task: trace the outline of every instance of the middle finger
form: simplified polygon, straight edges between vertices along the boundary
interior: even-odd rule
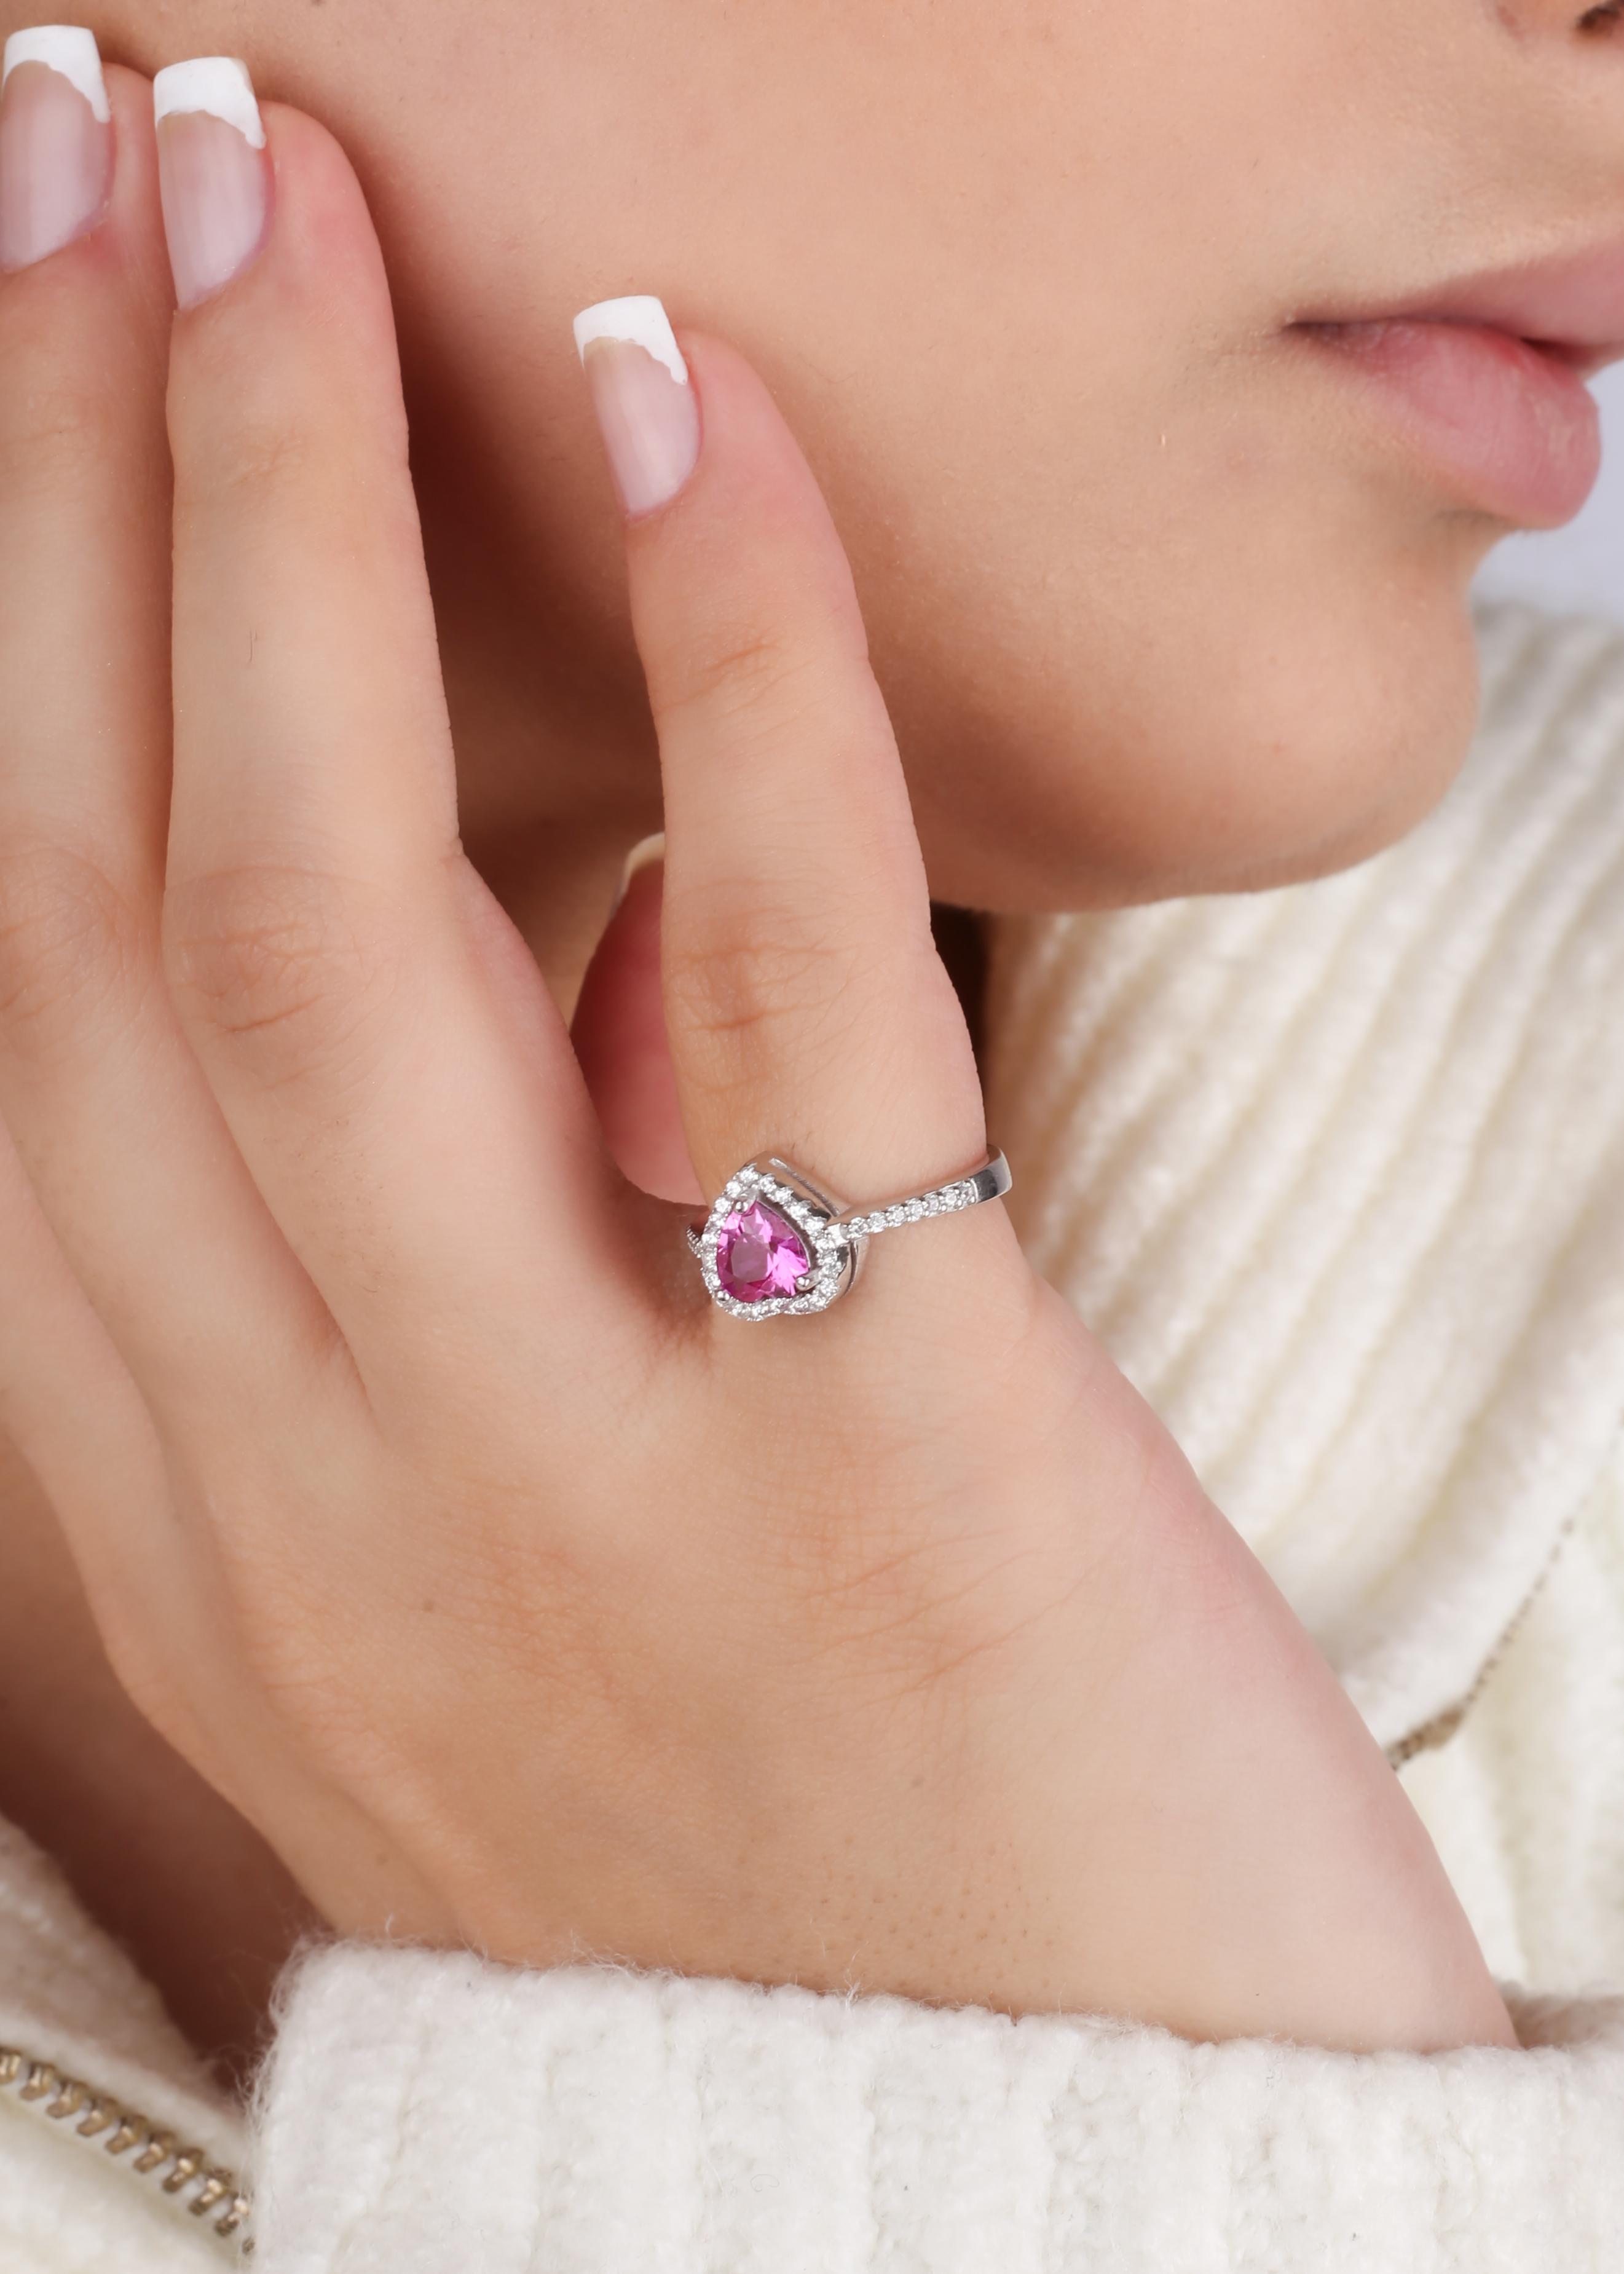
[[[11,74],[0,108],[4,194],[14,203],[23,173],[60,154],[32,128],[26,106],[44,99],[86,103],[86,126],[108,136],[111,188],[105,213],[77,238],[0,280],[0,1107],[58,1240],[161,1420],[184,1410],[205,1426],[282,1386],[303,1408],[331,1350],[331,1323],[254,1191],[175,1020],[159,972],[158,934],[168,800],[169,475],[162,415],[170,302],[159,217],[148,83],[126,71],[109,72],[105,125],[79,91],[39,63]]]
[[[214,66],[187,65],[180,95],[219,109],[173,112],[158,125],[167,213],[184,305],[172,347],[169,409],[177,487],[175,553],[176,779],[166,911],[167,968],[184,1022],[259,1189],[342,1329],[375,1401],[393,1394],[420,1415],[419,1386],[471,1327],[529,1350],[553,1318],[603,1292],[599,1235],[617,1187],[564,1027],[528,952],[461,852],[450,736],[413,491],[387,281],[360,187],[340,148],[318,124],[278,104],[259,116],[244,77],[221,79]],[[242,222],[234,248],[203,225],[224,210]],[[538,1304],[542,1284],[572,1300]]]

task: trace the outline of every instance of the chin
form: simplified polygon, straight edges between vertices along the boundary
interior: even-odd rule
[[[1350,869],[1402,838],[1433,809],[1456,776],[1477,724],[1479,674],[1468,599],[1470,573],[1435,572],[1343,583],[1333,592],[1281,591],[1242,614],[1214,612],[1204,639],[1185,614],[1185,636],[1175,653],[1160,629],[1137,654],[1103,655],[1080,641],[1065,666],[1034,667],[1032,702],[1020,719],[994,718],[950,735],[941,720],[932,742],[903,734],[933,891],[939,899],[1003,914],[1094,908],[1203,893],[1263,891]],[[931,752],[929,767],[911,762],[919,749]]]

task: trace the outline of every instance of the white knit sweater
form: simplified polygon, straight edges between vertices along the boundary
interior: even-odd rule
[[[526,1977],[462,1957],[337,1946],[295,1971],[246,2149],[237,2113],[212,2098],[150,1995],[20,1839],[0,1836],[0,2041],[94,2085],[225,2165],[250,2157],[262,2274],[1603,2274],[1624,2257],[1624,636],[1506,612],[1485,618],[1486,719],[1470,766],[1443,809],[1407,843],[1347,877],[1269,895],[1002,926],[994,971],[994,1122],[1021,1176],[1014,1205],[1033,1255],[1101,1329],[1289,1594],[1408,1783],[1503,1982],[1524,2050],[1355,2057],[1267,2043],[1192,2047],[1159,2031],[1081,2018],[1024,2020],[587,1969]],[[162,2153],[149,2175],[75,2134],[83,2104],[0,2057],[0,2271],[183,2270],[229,2261]]]

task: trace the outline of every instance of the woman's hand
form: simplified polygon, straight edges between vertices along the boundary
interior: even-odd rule
[[[748,1327],[711,1307],[683,1239],[691,1211],[647,1198],[613,1167],[567,1032],[524,947],[458,847],[454,776],[381,264],[356,182],[321,129],[273,109],[266,158],[218,119],[171,120],[164,193],[195,304],[170,327],[149,88],[115,72],[112,201],[99,226],[0,284],[0,1094],[4,1412],[62,1514],[112,1656],[138,1703],[271,1840],[339,1929],[460,1943],[541,1965],[590,1951],[681,1969],[1157,2019],[1193,2035],[1279,2030],[1348,2044],[1511,2041],[1505,2013],[1418,1820],[1331,1675],[1155,1422],[987,1207],[879,1241],[858,1291],[824,1315]],[[759,380],[721,343],[684,333],[695,389],[692,477],[628,528],[632,595],[666,784],[664,1003],[688,1148],[707,1193],[752,1156],[784,1153],[858,1201],[925,1186],[975,1162],[986,1136],[961,1013],[931,946],[925,877],[843,554],[812,479]],[[222,285],[221,200],[252,216],[255,178],[270,192],[260,249]]]

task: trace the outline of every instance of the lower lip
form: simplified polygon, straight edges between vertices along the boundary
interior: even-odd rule
[[[1594,486],[1602,458],[1596,401],[1576,371],[1554,353],[1487,327],[1440,320],[1403,319],[1378,322],[1302,325],[1300,334],[1326,349],[1397,411],[1410,439],[1462,502],[1520,527],[1558,527],[1576,516]]]

